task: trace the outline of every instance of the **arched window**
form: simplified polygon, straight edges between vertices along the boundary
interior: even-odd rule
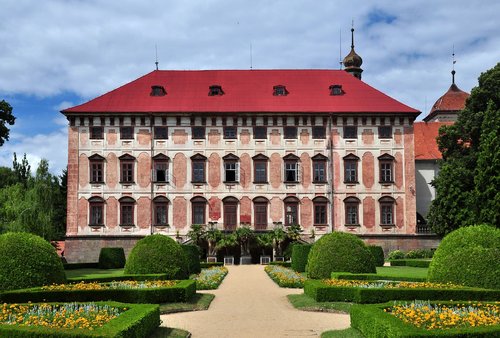
[[[123,197],[119,199],[120,205],[120,226],[135,226],[135,209],[135,201],[133,198],[129,197]]]
[[[310,159],[312,159],[313,167],[313,183],[326,183],[327,181],[327,174],[326,176],[327,170],[326,171],[327,165],[327,157],[321,154],[317,154]]]
[[[153,221],[155,226],[164,226],[168,225],[168,207],[169,201],[166,197],[162,196],[158,196],[153,199],[153,219],[154,217]]]
[[[89,203],[89,226],[104,226],[104,205],[105,201],[101,197],[95,196],[91,197],[88,201]]]
[[[227,183],[234,183],[239,182],[239,157],[233,154],[229,154],[221,158],[224,160],[224,182]]]
[[[266,230],[268,226],[268,207],[269,201],[267,198],[263,197],[257,197],[253,199],[254,207],[254,226],[255,230]]]
[[[205,183],[206,181],[206,170],[205,170],[207,158],[204,156],[200,154],[196,154],[191,157],[192,163],[192,183]]]
[[[380,224],[383,226],[391,226],[395,225],[394,212],[394,208],[395,202],[394,198],[393,198],[389,196],[384,196],[379,199],[380,209]]]
[[[285,226],[300,224],[299,221],[299,202],[298,198],[291,196],[288,197],[284,199],[285,217]]]
[[[154,182],[163,183],[169,182],[168,176],[169,162],[169,157],[161,153],[154,156],[153,157],[153,180]]]
[[[293,154],[289,154],[283,157],[284,163],[284,180],[285,182],[294,183],[299,182],[300,178],[299,157]]]
[[[359,225],[359,209],[360,201],[358,198],[350,196],[345,199],[344,198],[345,214],[345,225],[349,226],[350,225]]]
[[[259,154],[252,157],[254,166],[254,183],[266,183],[268,182],[267,173],[267,169],[269,158],[263,154]]]
[[[317,197],[313,199],[314,219],[314,225],[323,226],[327,225],[328,223],[328,204],[329,202],[327,198],[323,197]]]
[[[191,199],[192,209],[192,224],[206,224],[206,210],[207,200],[200,196],[198,196]]]
[[[227,197],[222,200],[223,204],[224,219],[224,230],[235,230],[237,226],[237,212],[239,200],[234,197]]]

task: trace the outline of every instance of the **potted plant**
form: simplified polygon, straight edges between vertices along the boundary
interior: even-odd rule
[[[224,265],[228,264],[233,265],[234,263],[234,256],[230,255],[228,250],[229,248],[234,247],[238,245],[238,242],[237,237],[235,233],[230,233],[232,234],[226,234],[222,235],[219,241],[217,242],[216,247],[217,250],[225,249],[226,253],[224,257]]]
[[[240,264],[251,264],[250,245],[250,240],[255,236],[253,231],[247,223],[242,223],[244,226],[237,228],[235,232],[237,240],[240,245],[241,253]]]
[[[263,234],[257,235],[256,238],[258,244],[262,249],[262,253],[260,257],[260,264],[268,264],[272,258],[268,255],[266,255],[265,250],[267,248],[272,248],[273,246],[273,237],[271,233],[265,233]]]
[[[208,247],[207,262],[216,262],[217,260],[216,256],[217,254],[217,249],[216,245],[219,240],[220,240],[222,236],[222,232],[217,228],[216,223],[217,222],[209,222],[209,226],[208,228],[204,233],[204,238],[208,243]]]

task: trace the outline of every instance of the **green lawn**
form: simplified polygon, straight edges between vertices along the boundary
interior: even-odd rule
[[[86,269],[65,270],[66,276],[68,278],[72,278],[77,277],[79,278],[84,277],[88,278],[101,277],[111,277],[120,276],[124,274],[124,269],[96,269],[88,268]]]
[[[362,335],[362,333],[357,330],[353,328],[347,328],[349,329],[331,331],[327,331],[323,333],[322,332],[321,338],[362,338],[366,337]]]
[[[296,309],[306,311],[330,312],[337,313],[349,313],[350,309],[353,304],[346,302],[317,302],[312,298],[304,294],[293,294],[287,296],[289,301]]]
[[[165,314],[181,312],[194,311],[207,310],[209,307],[212,301],[215,297],[215,295],[211,294],[197,293],[189,302],[181,303],[170,303],[160,304],[160,313]]]
[[[412,278],[410,277],[422,278],[426,278],[427,274],[428,268],[423,268],[403,266],[386,266],[382,267],[377,267],[377,274],[384,276],[397,277],[405,277]]]

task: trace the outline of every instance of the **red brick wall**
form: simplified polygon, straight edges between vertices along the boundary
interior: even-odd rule
[[[282,182],[281,176],[282,168],[282,160],[280,154],[276,153],[273,153],[270,157],[270,168],[269,173],[270,183],[273,188],[279,188]]]
[[[79,187],[81,188],[86,187],[89,183],[89,161],[86,154],[81,154],[79,157]]]
[[[118,182],[119,177],[118,174],[119,171],[118,166],[118,161],[117,156],[113,153],[109,153],[107,157],[106,164],[106,179],[105,183],[109,188],[114,189],[116,186]]]
[[[363,207],[363,224],[368,230],[368,232],[374,232],[375,230],[375,200],[370,196],[363,198],[362,209]]]
[[[362,140],[363,144],[369,145],[373,144],[374,140],[374,134],[372,130],[370,129],[364,129],[362,133]]]
[[[221,209],[222,203],[220,199],[216,197],[211,197],[208,202],[209,204],[209,217],[211,221],[219,221],[221,217]]]
[[[404,128],[404,172],[405,188],[406,204],[405,208],[406,214],[406,233],[414,234],[416,231],[416,207],[415,184],[415,168],[414,145],[414,139],[413,126]]]
[[[185,198],[183,197],[176,197],[173,201],[173,225],[175,229],[180,229],[184,228],[187,224],[187,202]],[[189,216],[189,219],[191,219],[191,216]]]
[[[116,198],[114,197],[109,197],[106,201],[106,226],[112,229],[116,227],[118,224],[118,202]]]
[[[305,189],[306,189],[311,185],[312,181],[312,173],[311,175],[312,167],[312,162],[310,157],[309,154],[304,152],[300,157],[301,161],[302,169],[302,184]]]
[[[138,143],[142,146],[146,146],[150,145],[151,141],[151,134],[148,129],[139,129],[137,136]]]
[[[188,134],[182,129],[175,129],[172,135],[172,138],[174,142],[174,144],[186,144],[188,138]]]
[[[78,201],[78,224],[80,228],[80,229],[84,229],[88,224],[88,201],[84,198],[80,198]]]
[[[207,180],[209,184],[212,188],[217,188],[221,183],[221,159],[218,153],[212,153],[208,159],[208,176]]]
[[[176,188],[179,189],[183,188],[186,183],[187,177],[187,160],[185,155],[181,153],[177,153],[174,158],[173,161],[173,180]]]
[[[77,202],[78,180],[79,175],[78,154],[78,127],[68,127],[68,167],[67,196],[67,222],[66,235],[76,235],[78,228],[77,222],[78,208]]]
[[[371,152],[367,152],[363,154],[362,159],[362,169],[363,183],[365,187],[365,188],[369,189],[373,187],[375,175],[374,161],[374,157],[372,153]]]
[[[395,184],[398,189],[401,189],[403,184],[403,166],[404,166],[402,154],[400,152],[396,152],[395,157]]]
[[[252,211],[251,213],[252,207],[252,202],[249,197],[245,196],[240,199],[240,222],[251,222],[252,220]]]
[[[313,223],[313,204],[312,200],[306,197],[305,197],[301,199],[300,212],[300,222],[301,226],[305,229],[308,229],[312,227]]]
[[[137,161],[137,180],[138,184],[141,188],[145,188],[149,186],[150,185],[151,177],[151,158],[149,154],[144,152],[138,156]]]
[[[284,209],[283,201],[278,197],[273,197],[270,201],[270,214],[272,222],[282,222],[284,221],[283,216],[283,207]]]
[[[252,179],[251,158],[247,153],[243,153],[240,157],[240,183],[242,187],[246,190],[250,188],[252,188]]]
[[[137,210],[137,225],[141,228],[146,229],[144,228],[149,228],[151,223],[151,202],[150,198],[146,197],[140,197],[137,201],[136,212]]]

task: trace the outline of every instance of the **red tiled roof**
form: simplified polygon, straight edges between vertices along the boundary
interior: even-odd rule
[[[279,113],[303,113],[307,112],[334,113],[392,113],[418,115],[420,112],[401,103],[341,70],[217,70],[195,71],[170,71],[156,70],[88,102],[62,111],[66,114],[77,113],[124,113],[128,112],[147,113],[175,113],[179,112],[198,113],[274,112]],[[151,87],[156,85],[163,86],[168,93],[164,96],[151,96]],[[220,96],[208,96],[209,87],[213,85],[221,85],[224,94]],[[273,87],[277,85],[284,85],[289,94],[285,96],[273,96]],[[329,87],[336,84],[342,85],[343,95],[330,95]]]
[[[439,150],[436,139],[439,135],[439,128],[444,125],[450,125],[454,122],[414,122],[414,140],[415,160],[432,160],[441,159],[442,155]]]
[[[457,112],[463,109],[465,106],[466,99],[470,96],[470,94],[461,90],[453,83],[445,94],[438,99],[434,104],[428,116],[427,115],[424,119],[426,122],[439,113],[444,112],[444,113],[453,112]]]

